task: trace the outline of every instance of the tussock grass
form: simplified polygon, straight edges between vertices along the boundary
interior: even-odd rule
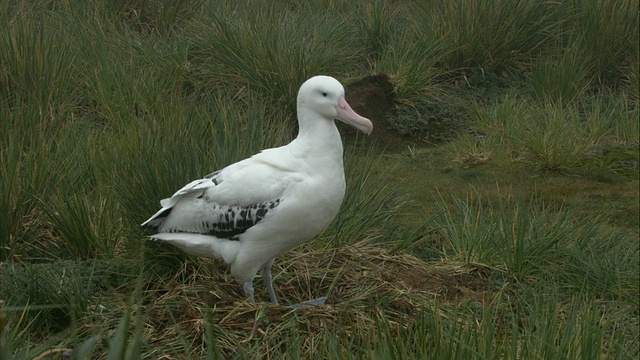
[[[394,32],[394,25],[398,23],[399,10],[386,0],[375,0],[368,3],[366,9],[367,16],[363,18],[362,25],[365,36],[365,41],[368,45],[371,59],[378,59],[383,52],[385,47],[392,43],[391,37]]]
[[[632,284],[639,279],[637,274],[638,264],[634,259],[640,256],[638,244],[628,241],[631,235],[623,233],[613,233],[594,222],[575,223],[575,210],[562,206],[546,204],[536,198],[508,200],[499,199],[495,202],[487,202],[477,193],[466,199],[455,197],[449,201],[441,197],[434,200],[438,213],[434,220],[435,241],[446,258],[461,259],[467,262],[484,264],[490,268],[498,269],[519,282],[530,281],[537,279],[554,278],[565,287],[580,292],[591,292],[595,295],[621,297],[636,303],[631,294],[637,294],[637,288]],[[593,238],[601,239],[594,244]]]
[[[64,31],[61,18],[44,13],[19,8],[13,11],[9,11],[6,21],[13,24],[0,34],[0,61],[3,65],[0,74],[0,81],[3,85],[0,91],[0,100],[8,106],[17,108],[27,106],[32,106],[37,109],[41,117],[47,117],[50,122],[54,123],[60,107],[64,105],[65,97],[70,95],[73,89],[67,86],[73,76],[73,66],[76,61],[76,54],[73,50],[73,43],[69,33]]]
[[[616,99],[607,97],[589,98],[589,102],[585,101],[564,105],[560,95],[555,101],[539,104],[507,93],[502,99],[489,106],[476,104],[474,128],[475,133],[461,135],[461,140],[447,147],[447,151],[452,159],[473,164],[493,162],[500,163],[524,162],[544,171],[561,172],[589,172],[600,165],[594,159],[603,158],[600,149],[612,146],[633,149],[639,138],[637,109],[624,97]],[[606,165],[600,163],[607,171],[617,171]]]
[[[133,1],[121,0],[107,3],[96,2],[93,6],[104,6],[105,12],[122,21],[136,31],[155,33],[164,37],[170,36],[178,25],[189,18],[198,11],[200,6],[199,2],[190,0],[184,1],[174,0],[160,1],[145,0]]]
[[[52,235],[57,239],[60,246],[66,248],[67,252],[76,258],[86,258],[109,257],[115,256],[122,246],[123,239],[121,235],[122,226],[117,205],[112,204],[110,198],[98,199],[90,195],[76,195],[62,194],[60,199],[49,199],[49,203],[41,206],[45,213],[45,218],[51,227]],[[50,204],[60,204],[60,207],[54,208]]]
[[[605,2],[594,0],[587,1],[571,1],[571,9],[574,14],[571,24],[575,29],[576,38],[581,44],[585,52],[585,56],[591,59],[594,69],[593,73],[600,82],[606,84],[614,84],[620,79],[624,67],[635,54],[636,57],[639,47],[637,40],[639,35],[638,0]]]
[[[407,31],[400,25],[391,36],[391,40],[383,49],[377,62],[375,62],[374,69],[376,73],[386,73],[394,84],[397,96],[402,100],[409,101],[430,92],[438,91],[433,82],[438,76],[442,75],[443,71],[435,66],[448,54],[448,45],[445,41]]]
[[[625,77],[625,83],[627,87],[630,99],[635,105],[635,109],[640,107],[640,89],[637,87],[635,85],[640,83],[640,50],[635,52],[635,56],[631,57],[628,68],[624,69]]]
[[[337,76],[345,74],[344,66],[358,55],[359,49],[354,42],[352,29],[346,19],[334,16],[326,11],[315,11],[303,10],[295,12],[289,11],[279,3],[256,6],[245,4],[232,5],[228,4],[212,5],[207,18],[195,25],[193,29],[194,43],[200,61],[207,65],[202,74],[214,85],[238,84],[259,92],[278,105],[286,105],[292,110],[299,85],[311,76],[322,73]]]
[[[498,73],[518,68],[539,52],[552,41],[561,23],[561,6],[557,3],[526,0],[506,1],[473,0],[469,1],[456,0],[444,2],[433,2],[425,5],[421,21],[425,29],[432,29],[432,34],[438,38],[448,39],[452,49],[446,58],[447,65],[453,69],[477,67],[493,71]]]
[[[568,47],[564,53],[555,57],[541,59],[539,64],[535,65],[532,75],[531,83],[536,97],[545,101],[551,101],[561,104],[570,104],[585,94],[591,82],[589,75],[593,73],[593,69],[590,68],[592,63],[591,59],[583,54],[583,45],[578,41],[576,44]]]

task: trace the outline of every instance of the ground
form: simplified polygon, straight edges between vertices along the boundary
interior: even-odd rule
[[[393,147],[402,146],[406,140],[399,136],[389,128],[388,123],[389,116],[394,113],[396,105],[396,99],[393,85],[385,74],[379,74],[365,77],[355,82],[345,85],[345,91],[347,100],[354,110],[359,114],[370,119],[374,125],[374,130],[371,135],[372,139],[376,140],[384,146]],[[341,130],[346,134],[355,132],[345,126],[341,126]]]

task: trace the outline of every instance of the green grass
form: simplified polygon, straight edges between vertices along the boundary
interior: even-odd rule
[[[194,40],[194,60],[204,64],[201,74],[210,84],[246,87],[251,90],[257,90],[277,105],[286,105],[291,111],[296,106],[294,101],[299,85],[310,76],[322,73],[338,76],[346,74],[345,65],[357,59],[361,50],[354,41],[356,35],[345,17],[337,17],[326,11],[308,8],[304,5],[296,11],[289,11],[280,4],[275,3],[270,5],[254,6],[224,4],[211,6],[207,16],[192,26],[190,35]]]
[[[636,359],[640,353],[638,212],[639,190],[638,1],[453,1],[418,4],[408,1],[296,1],[215,3],[200,1],[39,1],[0,2],[0,249],[0,358],[21,359],[73,350],[75,358],[300,358],[355,359],[386,358],[553,359],[595,358]],[[316,240],[275,260],[274,281],[282,303],[294,303],[321,296],[330,298],[327,307],[294,311],[264,303],[248,304],[224,264],[190,257],[167,245],[147,241],[139,224],[157,209],[158,202],[189,181],[269,147],[287,143],[294,136],[296,90],[305,79],[316,74],[333,75],[346,83],[376,73],[387,73],[394,87],[397,103],[386,123],[376,122],[376,131],[393,130],[400,140],[393,146],[346,134],[347,195],[338,218]],[[268,299],[257,279],[256,299]]]
[[[614,85],[619,81],[624,64],[629,62],[631,57],[637,55],[639,47],[637,40],[638,36],[638,1],[623,1],[603,2],[595,0],[573,2],[572,11],[576,14],[572,25],[575,29],[575,37],[572,41],[581,42],[587,57],[592,60],[593,72],[599,82],[608,85]]]
[[[408,31],[403,26],[399,26],[391,36],[389,42],[385,47],[373,67],[373,72],[388,74],[395,87],[395,91],[400,98],[410,100],[415,99],[427,93],[436,91],[437,87],[433,83],[436,77],[442,74],[443,70],[436,67],[437,63],[441,61],[448,52],[448,44],[443,40]]]
[[[502,1],[477,0],[469,1],[456,0],[444,2],[432,2],[425,6],[420,20],[424,29],[430,29],[436,37],[450,39],[451,51],[446,60],[446,65],[455,70],[471,67],[479,67],[491,72],[509,71],[517,68],[541,51],[559,34],[563,21],[561,3],[541,2],[528,0]]]
[[[578,42],[566,49],[564,53],[554,57],[546,58],[542,58],[532,71],[531,78],[531,82],[535,95],[543,101],[551,101],[561,104],[570,104],[585,94],[591,82],[587,75],[594,72],[590,69],[591,63],[590,58],[582,54],[582,44]]]
[[[640,135],[638,128],[638,107],[629,103],[625,96],[618,97],[602,96],[583,96],[580,101],[565,105],[554,96],[541,103],[525,96],[509,93],[490,104],[475,106],[471,128],[472,132],[461,134],[459,141],[449,144],[446,149],[452,159],[472,163],[506,163],[523,162],[545,171],[586,174],[595,170],[614,173],[620,171],[609,163],[596,161],[603,160],[603,149],[615,147],[627,149],[633,153],[637,146]],[[637,177],[637,173],[633,169],[629,174],[631,178]],[[638,165],[627,164],[633,168]]]

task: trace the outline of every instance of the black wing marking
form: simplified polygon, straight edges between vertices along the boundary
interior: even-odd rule
[[[220,178],[219,180],[218,178],[222,170],[218,170],[205,176],[204,179],[211,179],[211,181],[216,185],[218,185],[222,182]]]
[[[199,224],[197,224],[197,233],[213,235],[220,238],[226,238],[232,240],[238,240],[239,236],[258,223],[273,209],[277,207],[282,201],[281,199],[274,200],[248,206],[236,206],[216,205],[215,210],[215,214],[210,219],[204,220]],[[178,228],[174,228],[164,230],[170,232],[194,232],[190,231]]]

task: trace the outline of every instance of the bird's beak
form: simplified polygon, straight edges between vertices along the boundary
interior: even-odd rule
[[[350,106],[345,100],[344,96],[339,97],[338,106],[336,107],[337,113],[337,118],[343,122],[352,126],[365,133],[369,135],[373,131],[373,126],[372,122],[368,119],[357,114]]]

